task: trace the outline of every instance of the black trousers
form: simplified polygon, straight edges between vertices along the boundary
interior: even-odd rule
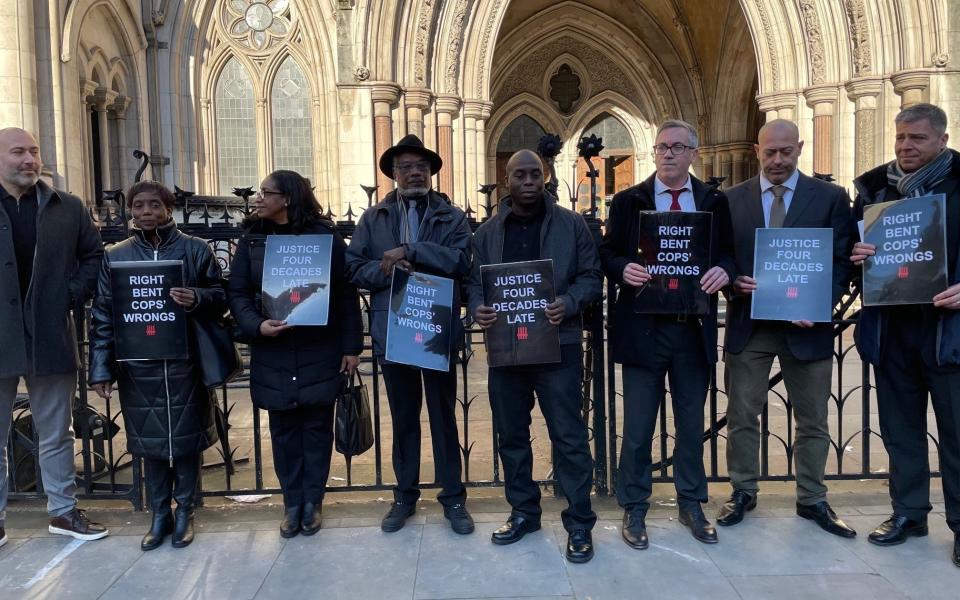
[[[274,467],[283,491],[285,507],[301,506],[305,503],[322,504],[329,474],[334,437],[333,429],[335,404],[294,408],[290,410],[269,410],[269,426],[271,434]]]
[[[928,394],[932,401],[938,432],[940,465],[947,521],[953,531],[960,532],[960,367],[932,368],[922,355],[932,336],[923,334],[923,327],[912,321],[893,322],[892,318],[884,344],[887,348],[875,373],[880,430],[890,463],[889,490],[894,512],[914,520],[924,520],[931,507],[929,494],[930,472],[928,453],[927,422]]]
[[[393,363],[380,362],[391,412],[393,431],[392,461],[397,482],[394,492],[395,501],[413,505],[419,498],[421,434],[420,417],[425,392],[435,467],[435,481],[442,487],[437,499],[443,506],[465,503],[466,491],[462,481],[461,451],[455,414],[456,398],[456,368],[452,363],[449,372],[434,371]]]
[[[533,479],[533,456],[530,436],[531,414],[534,404],[534,392],[540,406],[555,453],[554,474],[569,505],[560,515],[567,531],[579,528],[592,529],[597,518],[591,507],[591,493],[593,462],[590,452],[587,428],[582,416],[582,394],[581,389],[582,351],[579,345],[563,345],[561,349],[561,363],[532,366],[490,368],[488,376],[489,394],[499,445],[499,455],[504,467],[506,497],[514,512],[537,522],[541,518],[540,491]]]
[[[695,318],[683,323],[677,322],[676,317],[671,316],[658,319],[655,341],[643,364],[624,364],[622,370],[624,399],[622,444],[617,481],[618,503],[627,511],[647,512],[652,491],[652,445],[661,401],[665,393],[664,377],[669,377],[675,430],[673,468],[678,504],[682,509],[693,509],[707,501],[707,482],[703,462],[703,448],[704,406],[711,368],[706,359],[699,322]]]

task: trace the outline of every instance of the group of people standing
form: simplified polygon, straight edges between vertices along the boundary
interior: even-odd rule
[[[41,446],[40,458],[52,531],[88,540],[108,534],[76,507],[71,414],[77,367],[76,343],[66,315],[94,295],[89,378],[92,389],[107,399],[117,384],[130,452],[144,459],[153,522],[140,547],[151,551],[172,534],[174,547],[191,543],[202,451],[217,441],[212,400],[198,364],[218,357],[201,356],[194,342],[190,360],[115,361],[109,265],[118,260],[183,260],[185,285],[169,293],[191,319],[220,319],[228,308],[251,349],[250,386],[253,405],[269,412],[274,464],[284,494],[283,537],[319,530],[333,444],[334,400],[364,351],[358,287],[371,292],[370,325],[374,358],[381,364],[392,420],[395,497],[381,525],[384,532],[401,530],[420,498],[420,413],[426,400],[440,502],[454,532],[467,535],[475,529],[466,502],[456,418],[456,349],[445,372],[386,361],[385,348],[392,272],[401,268],[455,279],[451,325],[454,344],[462,343],[461,306],[484,331],[498,321],[497,311],[484,303],[480,265],[553,259],[555,296],[542,312],[559,333],[560,359],[557,363],[488,368],[488,388],[511,516],[492,535],[493,544],[513,544],[541,527],[540,491],[533,478],[530,424],[536,398],[554,449],[557,485],[569,504],[562,514],[568,561],[585,562],[593,558],[592,462],[582,408],[582,313],[602,297],[603,275],[617,285],[608,313],[611,353],[622,369],[624,408],[617,499],[623,509],[622,538],[633,549],[649,547],[646,519],[652,491],[652,441],[668,380],[675,426],[674,473],[680,522],[702,543],[718,543],[718,533],[701,508],[708,499],[703,457],[704,405],[710,378],[718,359],[718,294],[726,295],[727,464],[733,491],[715,519],[720,526],[737,525],[758,503],[760,416],[774,359],[778,360],[796,420],[797,515],[842,538],[857,535],[828,504],[824,473],[831,442],[827,420],[833,361],[831,324],[752,320],[754,233],[757,228],[804,227],[833,229],[833,304],[848,290],[858,265],[876,249],[855,239],[864,205],[936,192],[946,194],[949,287],[925,305],[864,308],[857,330],[857,348],[876,371],[880,428],[890,459],[892,516],[868,536],[875,544],[892,545],[926,533],[930,506],[925,414],[929,393],[937,418],[947,522],[956,535],[952,561],[960,567],[960,207],[960,154],[947,148],[946,115],[938,107],[923,103],[904,109],[896,118],[895,160],[857,178],[855,206],[842,188],[799,172],[797,165],[803,146],[795,123],[775,119],[762,127],[755,147],[761,174],[724,192],[689,173],[698,153],[697,129],[678,119],[660,124],[653,149],[657,172],[614,197],[599,245],[581,215],[561,206],[545,184],[544,164],[535,152],[519,151],[506,164],[508,195],[473,235],[466,214],[431,186],[443,160],[411,134],[383,153],[378,165],[397,187],[364,213],[348,246],[324,216],[307,180],[292,171],[276,171],[261,182],[226,281],[207,243],[179,232],[173,219],[173,194],[157,182],[136,183],[126,197],[134,221],[131,237],[103,251],[96,229],[80,200],[39,182],[40,154],[34,137],[21,129],[0,129],[0,316],[5,359],[0,364],[0,469],[4,472],[12,406],[21,377],[25,378]],[[634,297],[651,279],[640,251],[640,211],[710,212],[710,265],[698,284],[711,299],[706,315],[637,313]],[[293,326],[267,316],[261,302],[262,267],[268,235],[332,235],[333,243],[329,326]],[[0,479],[0,540],[2,544],[6,482]]]

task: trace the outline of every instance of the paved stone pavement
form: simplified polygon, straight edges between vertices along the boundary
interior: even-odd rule
[[[930,535],[894,548],[877,548],[867,543],[866,534],[889,513],[886,491],[880,482],[835,483],[832,500],[839,513],[861,533],[854,541],[833,537],[793,514],[791,486],[767,483],[758,508],[740,526],[719,529],[720,544],[700,545],[677,521],[669,487],[657,486],[655,505],[648,518],[651,548],[645,551],[630,550],[619,538],[620,513],[611,497],[596,500],[600,520],[594,532],[596,555],[592,563],[572,565],[563,560],[564,532],[557,518],[563,503],[549,497],[544,500],[545,528],[510,547],[491,545],[489,535],[508,514],[498,490],[486,490],[486,498],[470,498],[478,530],[471,536],[458,536],[450,530],[434,500],[421,501],[418,513],[398,534],[383,534],[377,525],[387,503],[373,495],[329,495],[323,528],[316,536],[281,540],[277,530],[280,509],[274,505],[229,505],[213,499],[199,512],[197,540],[188,549],[176,550],[169,546],[144,554],[137,546],[150,515],[132,512],[119,503],[85,503],[93,516],[111,526],[112,536],[97,542],[81,542],[47,534],[42,503],[16,502],[8,512],[9,542],[0,549],[0,598],[151,599],[251,598],[396,599],[623,599],[627,598],[716,599],[830,599],[959,598],[960,572],[948,559],[953,539],[944,522],[939,491],[936,495]],[[711,518],[728,487],[713,484],[707,512]]]

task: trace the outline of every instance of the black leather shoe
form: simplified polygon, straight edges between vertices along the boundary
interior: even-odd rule
[[[955,566],[960,567],[960,533],[955,533],[954,546],[952,556],[952,561]]]
[[[737,524],[743,520],[745,513],[754,509],[757,504],[757,497],[744,490],[734,490],[729,500],[723,504],[718,513],[717,518],[717,524],[723,526],[729,526]]]
[[[471,516],[463,504],[457,504],[444,507],[444,517],[449,520],[453,531],[459,534],[469,534],[473,532],[475,528],[474,522]]]
[[[798,503],[796,507],[797,515],[806,519],[815,521],[822,529],[831,534],[846,538],[852,538],[856,536],[856,531],[839,518],[830,506],[827,501],[822,501],[812,505],[802,505]]]
[[[415,504],[407,504],[399,502],[393,502],[388,512],[383,519],[381,525],[382,532],[395,532],[401,529],[404,525],[406,520],[411,516],[415,514]]]
[[[715,529],[706,518],[702,510],[698,507],[692,510],[681,509],[679,512],[679,522],[690,529],[694,538],[704,543],[713,544],[718,542],[718,537]]]
[[[884,522],[868,535],[868,539],[871,543],[882,546],[890,546],[904,543],[908,537],[922,537],[928,535],[928,529],[926,521],[915,521],[901,515],[893,514],[889,519]]]
[[[194,512],[192,508],[188,507],[177,507],[174,519],[174,529],[171,544],[174,548],[183,548],[191,544],[194,538],[194,528],[193,524],[194,518]]]
[[[645,515],[639,512],[631,512],[627,511],[624,513],[621,533],[622,537],[626,544],[632,548],[640,550],[647,549],[649,545],[648,537],[645,525]]]
[[[301,530],[301,518],[302,510],[300,506],[292,506],[290,507],[285,507],[285,513],[280,525],[280,533],[283,538],[294,538]]]
[[[541,525],[539,521],[533,521],[523,516],[517,515],[511,515],[505,524],[492,533],[491,540],[494,544],[501,545],[508,545],[520,541],[526,534],[534,532],[540,529]]]
[[[174,530],[174,521],[172,513],[168,511],[164,514],[154,514],[150,530],[146,533],[141,542],[141,551],[147,551],[154,550],[162,545],[166,536],[170,535]]]
[[[301,534],[308,536],[312,535],[320,530],[322,522],[322,504],[304,503],[301,516]]]
[[[589,561],[594,557],[594,552],[591,532],[584,529],[576,529],[569,534],[566,549],[566,558],[569,562],[576,563],[584,563]]]

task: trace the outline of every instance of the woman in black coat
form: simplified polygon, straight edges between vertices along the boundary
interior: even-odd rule
[[[246,223],[247,233],[240,241],[231,266],[228,289],[229,305],[239,327],[250,340],[250,388],[254,407],[268,411],[275,470],[283,490],[285,513],[280,527],[281,535],[287,539],[298,534],[312,535],[320,529],[322,504],[329,471],[334,437],[333,431],[335,399],[345,380],[356,368],[363,345],[361,313],[356,288],[347,281],[344,267],[345,243],[332,222],[325,219],[308,181],[296,172],[279,169],[264,179],[255,197],[254,212]],[[331,283],[328,326],[293,326],[272,318],[265,312],[261,302],[262,276],[266,238],[271,235],[313,235],[332,236]]]
[[[141,549],[147,551],[159,547],[167,535],[173,534],[172,545],[181,549],[193,541],[193,514],[203,451],[217,441],[212,399],[203,381],[199,365],[201,361],[218,360],[218,357],[200,356],[192,332],[188,326],[188,360],[142,360],[117,362],[114,358],[113,304],[111,290],[111,262],[123,261],[183,260],[184,286],[172,288],[166,302],[174,302],[184,308],[189,319],[217,319],[226,311],[226,296],[220,267],[209,246],[204,240],[181,233],[172,217],[175,197],[166,187],[152,180],[134,184],[126,195],[134,226],[129,238],[107,249],[99,275],[97,296],[92,309],[89,378],[91,387],[104,399],[111,398],[112,382],[117,381],[129,452],[144,459],[145,475],[153,517],[151,528],[141,541]],[[176,516],[171,511],[171,498],[177,501]]]

